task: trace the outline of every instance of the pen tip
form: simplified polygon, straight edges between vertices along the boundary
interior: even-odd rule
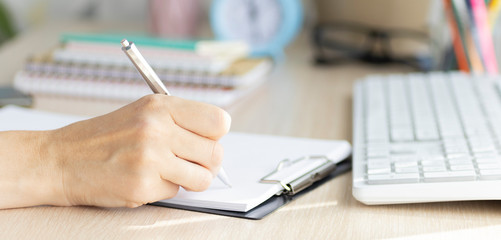
[[[122,46],[124,47],[128,47],[130,45],[127,39],[123,39],[121,42]]]

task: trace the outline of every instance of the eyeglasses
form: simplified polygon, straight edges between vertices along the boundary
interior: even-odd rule
[[[337,64],[351,60],[358,60],[369,63],[378,64],[398,63],[407,65],[423,71],[428,71],[432,69],[432,62],[430,46],[430,41],[427,34],[418,31],[403,29],[381,29],[355,23],[343,22],[318,24],[314,29],[313,34],[313,41],[316,53],[315,60],[315,64],[320,65]]]

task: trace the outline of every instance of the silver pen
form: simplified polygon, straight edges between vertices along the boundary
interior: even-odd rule
[[[153,92],[157,94],[161,94],[170,95],[170,94],[165,86],[151,67],[146,61],[133,42],[130,42],[125,39],[121,40],[122,49],[134,65],[141,75]],[[227,186],[231,187],[229,182],[228,177],[223,168],[221,168],[217,176]]]

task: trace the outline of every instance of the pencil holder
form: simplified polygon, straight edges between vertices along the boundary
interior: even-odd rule
[[[438,67],[441,70],[459,70],[464,72],[498,74],[499,70],[499,63],[498,59],[501,55],[501,48],[500,44],[495,44],[501,40],[501,35],[498,30],[498,15],[500,7],[500,0],[494,0],[487,1],[481,0],[443,0],[434,2],[441,11],[431,15],[430,28],[430,35],[434,37]]]

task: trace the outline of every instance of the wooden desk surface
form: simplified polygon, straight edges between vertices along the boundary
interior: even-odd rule
[[[366,206],[356,201],[351,195],[351,174],[347,173],[334,179],[282,208],[260,221],[247,220],[151,206],[145,206],[134,209],[120,208],[116,209],[89,207],[37,207],[20,209],[0,210],[0,239],[28,238],[99,239],[125,238],[130,239],[170,238],[205,239],[322,239],[425,238],[433,239],[446,238],[499,237],[501,232],[501,201],[482,201],[381,206]],[[330,139],[351,139],[352,119],[352,95],[351,90],[354,80],[370,73],[385,73],[400,72],[409,70],[401,67],[373,66],[350,64],[334,67],[317,68],[311,65],[311,55],[306,35],[302,35],[288,50],[285,61],[279,64],[269,78],[268,82],[252,94],[228,109],[233,118],[232,130],[258,133]],[[96,29],[94,25],[60,25],[48,26],[28,32],[0,48],[0,83],[10,83],[15,72],[21,68],[24,60],[28,55],[55,45],[60,31],[68,31]],[[36,98],[36,108],[72,113],[93,115],[105,113],[124,104],[118,103],[64,99]]]

